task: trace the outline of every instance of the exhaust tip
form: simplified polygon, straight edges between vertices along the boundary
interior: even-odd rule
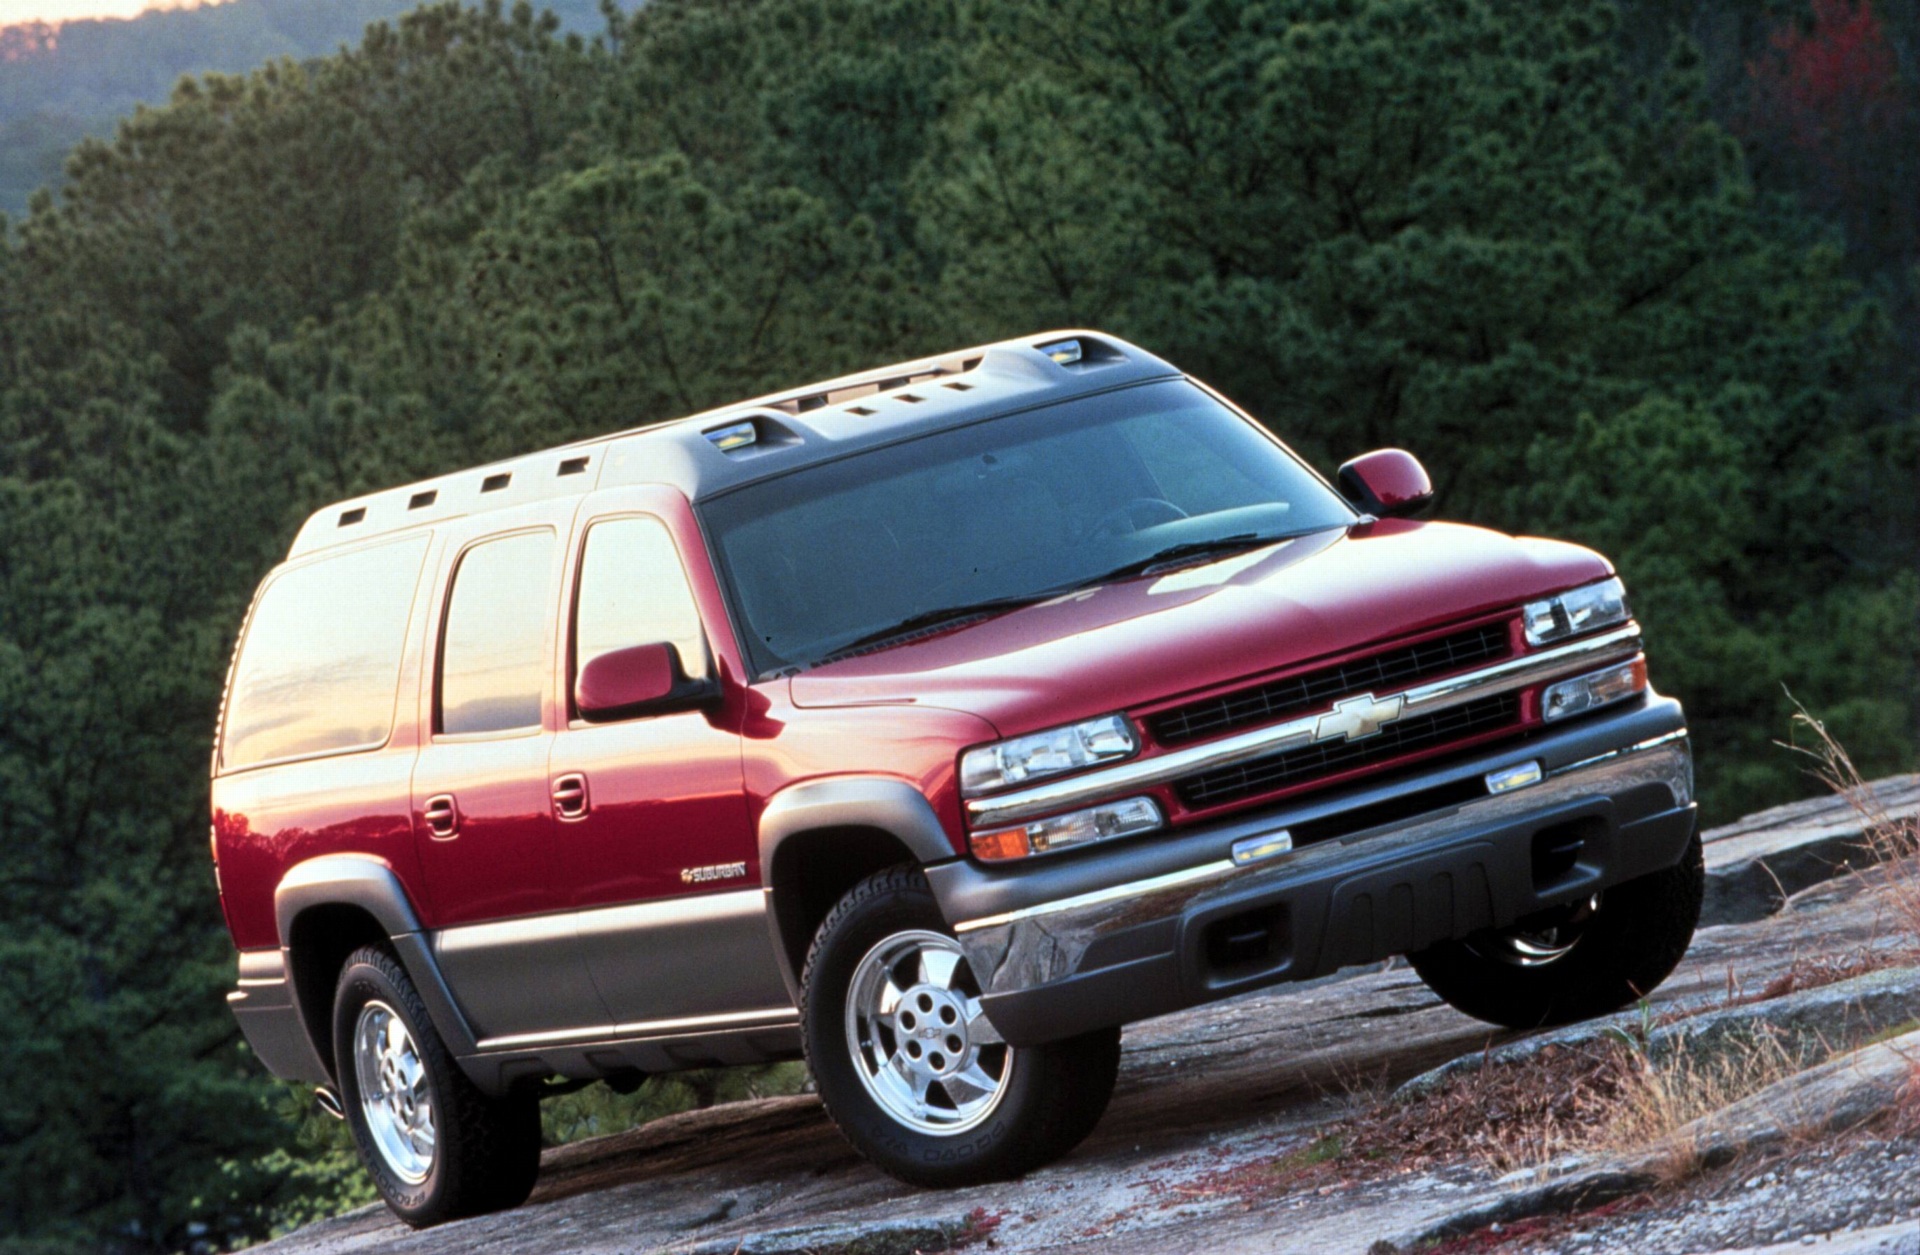
[[[315,1089],[314,1094],[316,1105],[326,1114],[337,1120],[345,1120],[345,1112],[339,1095],[330,1087],[321,1086]]]

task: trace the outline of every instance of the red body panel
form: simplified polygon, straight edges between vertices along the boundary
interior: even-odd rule
[[[722,682],[722,700],[710,708],[595,724],[573,717],[557,741],[551,774],[582,773],[590,794],[586,818],[560,822],[560,865],[569,906],[585,908],[759,885],[759,859],[742,782],[739,728],[750,704],[716,577],[694,518],[683,497],[666,490],[631,489],[596,494],[577,520],[576,541],[594,521],[640,513],[662,521],[674,539],[713,647],[716,671]],[[746,867],[739,879],[691,883],[681,878],[682,869],[737,862]]]
[[[317,856],[347,852],[368,854],[390,867],[413,895],[417,910],[427,902],[412,830],[409,797],[414,752],[411,746],[333,759],[321,759],[223,777],[214,785],[214,832],[224,901],[234,942],[243,949],[280,945],[274,910],[274,891],[288,868]]]
[[[1096,588],[952,632],[812,670],[791,680],[794,703],[802,708],[882,702],[918,702],[979,713],[1005,737],[1196,693],[1494,611],[1511,610],[1526,600],[1608,576],[1612,569],[1598,554],[1566,543],[1516,539],[1468,526],[1387,521],[1309,537],[1199,566]]]

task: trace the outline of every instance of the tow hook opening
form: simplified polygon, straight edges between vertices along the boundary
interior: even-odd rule
[[[1548,889],[1566,879],[1575,869],[1588,845],[1605,836],[1606,822],[1598,816],[1586,816],[1543,828],[1534,833],[1531,842],[1531,860],[1533,884],[1536,892]]]
[[[1291,945],[1289,912],[1283,904],[1246,911],[1209,924],[1204,933],[1204,951],[1209,969],[1218,977],[1232,979],[1279,967],[1289,957]]]

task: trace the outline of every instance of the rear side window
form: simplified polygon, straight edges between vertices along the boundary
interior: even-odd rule
[[[705,678],[709,667],[703,629],[677,549],[664,523],[648,517],[628,517],[597,523],[589,529],[583,556],[576,612],[575,655],[576,669],[605,653],[633,646],[666,642],[676,646],[688,677]]]
[[[428,539],[420,537],[328,558],[285,570],[267,585],[253,613],[235,673],[225,724],[222,764],[231,770],[277,760],[375,748],[390,736],[406,629]]]
[[[477,544],[463,555],[455,574],[443,631],[439,688],[439,731],[448,734],[492,733],[539,726],[548,670],[546,643],[550,612],[555,536],[543,531],[510,536]]]

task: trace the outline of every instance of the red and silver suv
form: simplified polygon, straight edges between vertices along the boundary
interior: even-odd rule
[[[1648,688],[1639,630],[1607,561],[1569,544],[1412,520],[1433,495],[1417,461],[1391,449],[1348,462],[1332,487],[1226,399],[1137,347],[1098,333],[1064,332],[897,366],[337,504],[314,515],[255,597],[232,666],[213,772],[214,851],[240,970],[232,1004],[256,1053],[276,1075],[313,1082],[350,1123],[376,1184],[398,1215],[417,1225],[523,1200],[538,1168],[538,1095],[559,1080],[631,1084],[654,1072],[805,1056],[830,1115],[862,1154],[906,1181],[943,1186],[1017,1174],[1065,1153],[1095,1126],[1112,1090],[1123,1023],[1400,953],[1453,1006],[1500,1025],[1532,1026],[1613,1011],[1663,981],[1689,944],[1703,888],[1682,709]]]

